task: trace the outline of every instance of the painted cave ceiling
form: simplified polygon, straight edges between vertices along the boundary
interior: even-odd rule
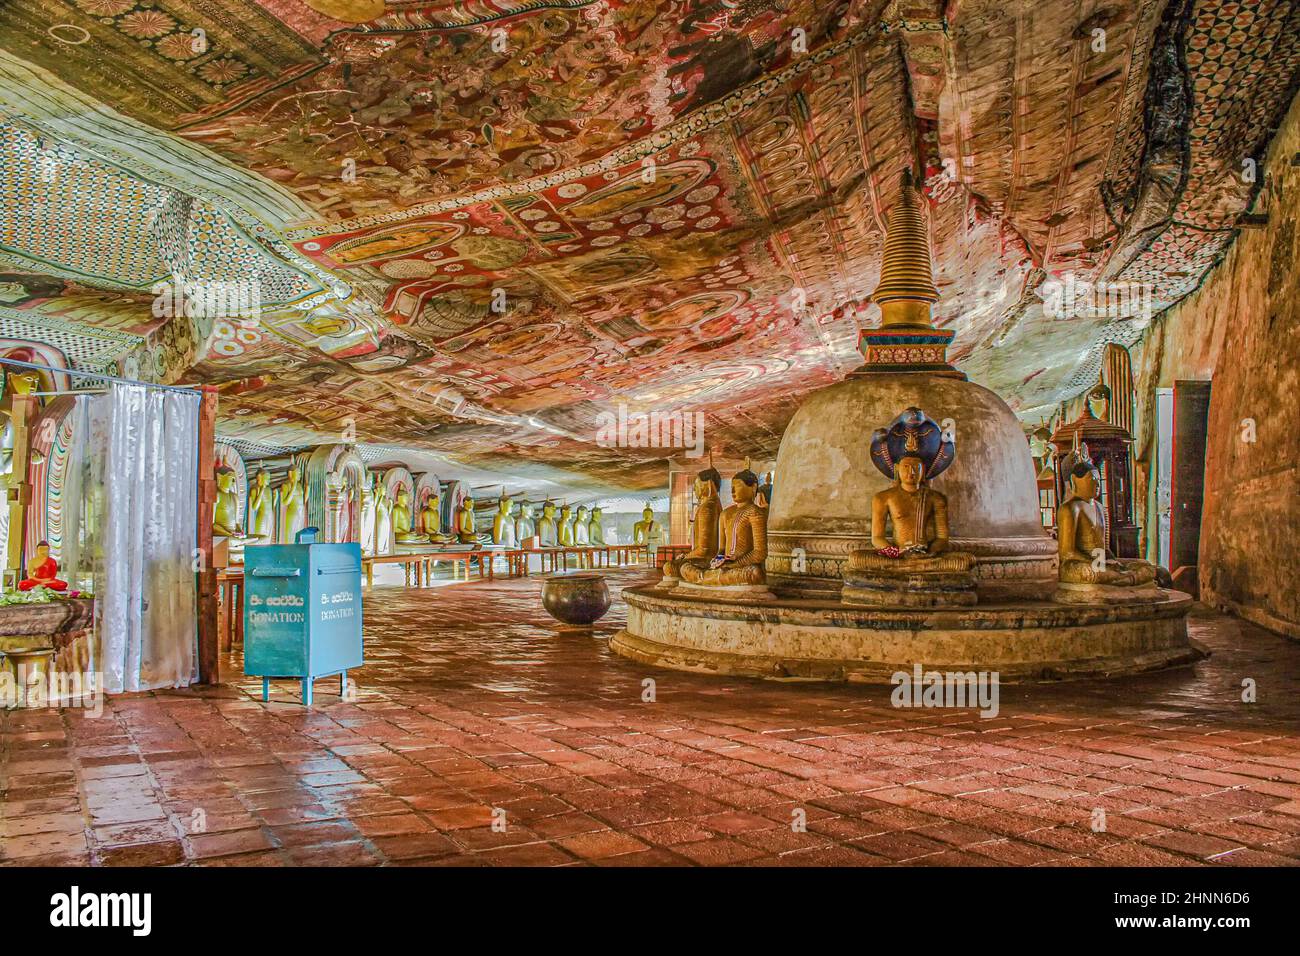
[[[1262,156],[1295,91],[1300,59],[1300,7],[1290,2],[987,0],[920,1],[462,0],[7,0],[0,20],[0,338],[36,338],[63,349],[77,367],[219,387],[222,433],[273,449],[346,439],[435,451],[473,468],[510,474],[541,467],[620,491],[663,488],[665,452],[600,446],[601,414],[627,409],[703,412],[707,446],[722,458],[771,458],[799,399],[857,366],[856,333],[880,315],[865,299],[877,279],[884,223],[905,166],[924,176],[940,292],[935,322],[958,332],[950,356],[1031,422],[1094,382],[1105,343],[1136,344],[1150,315],[1193,290],[1230,241],[1267,175]],[[263,310],[259,322],[158,314],[158,282],[255,283]],[[1133,308],[1066,315],[1044,307],[1044,283],[1068,277],[1142,286]]]

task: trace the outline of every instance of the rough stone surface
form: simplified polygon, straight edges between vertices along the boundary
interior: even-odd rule
[[[1165,315],[1150,331],[1138,393],[1148,398],[1142,423],[1143,445],[1154,436],[1154,390],[1187,379],[1212,381],[1199,571],[1202,599],[1293,637],[1300,637],[1300,478],[1295,441],[1300,431],[1300,275],[1296,269],[1295,220],[1300,214],[1300,170],[1289,161],[1300,149],[1300,107],[1293,106],[1262,167],[1268,183],[1254,210],[1269,215],[1268,227],[1242,230],[1230,252],[1199,290]],[[1147,509],[1147,528],[1157,526],[1153,500]],[[1255,441],[1247,441],[1247,418],[1253,421]],[[1154,541],[1148,540],[1148,555],[1153,557]]]
[[[1185,618],[1192,601],[1181,592],[1152,591],[1145,604],[1062,605],[1040,600],[962,608],[868,608],[824,601],[784,600],[759,607],[737,606],[699,595],[639,588],[623,591],[628,607],[627,628],[612,639],[613,650],[639,661],[677,669],[746,676],[888,683],[893,674],[919,663],[928,668],[997,671],[1002,681],[1050,680],[1136,672],[1193,661],[1200,655],[1188,642]]]
[[[938,423],[952,425],[957,452],[955,461],[932,485],[947,496],[953,547],[976,555],[976,578],[1040,578],[1052,575],[1055,548],[1041,526],[1033,464],[1022,429],[1006,403],[986,388],[957,378],[915,373],[865,375],[851,378],[813,394],[799,407],[783,437],[776,467],[778,476],[770,511],[768,572],[775,584],[789,584],[802,574],[791,567],[794,548],[805,549],[807,577],[837,580],[852,548],[870,547],[871,497],[891,484],[869,461],[870,435],[876,428],[888,426],[906,407],[919,407]]]

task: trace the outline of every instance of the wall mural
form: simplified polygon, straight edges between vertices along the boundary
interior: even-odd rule
[[[141,377],[217,384],[224,427],[251,441],[287,448],[358,441],[431,449],[467,465],[564,468],[622,492],[662,486],[666,449],[608,447],[597,439],[603,417],[621,408],[702,414],[709,447],[722,457],[771,456],[799,396],[858,366],[857,331],[879,315],[862,297],[877,280],[884,222],[905,166],[923,170],[939,291],[935,322],[957,332],[950,355],[1032,421],[1093,380],[1106,342],[1133,344],[1146,314],[1195,288],[1259,187],[1232,177],[1290,101],[1300,60],[1300,23],[1293,5],[1268,0],[1249,9],[1189,0],[1181,20],[1153,0],[1127,0],[1095,14],[1109,41],[1095,56],[1064,2],[969,0],[944,18],[940,3],[857,0],[717,4],[686,0],[478,0],[474,2],[13,0],[0,11],[0,38],[42,36],[0,59],[0,197],[54,209],[47,223],[0,221],[0,308],[129,337],[95,356]],[[1139,198],[1164,149],[1149,87],[1170,69],[1158,36],[1182,43],[1188,137],[1167,225],[1150,229]],[[152,315],[149,283],[180,273],[210,281],[255,276],[265,306],[255,323],[221,316],[206,324]],[[1055,314],[1043,289],[1075,278],[1150,287],[1146,305]],[[1042,135],[1025,136],[1014,117],[1030,117]],[[1025,54],[1070,49],[1075,60]]]

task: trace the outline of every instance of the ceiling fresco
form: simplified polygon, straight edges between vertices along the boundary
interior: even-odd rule
[[[703,414],[706,446],[720,457],[770,459],[800,398],[857,367],[856,333],[880,314],[866,299],[878,276],[883,223],[908,166],[924,178],[939,291],[935,322],[958,333],[949,355],[1031,421],[1092,383],[1106,342],[1137,347],[1151,315],[1194,289],[1230,241],[1268,171],[1258,165],[1300,74],[1300,13],[1292,2],[966,0],[960,2],[607,0],[390,2],[379,0],[10,0],[0,12],[0,322],[80,345],[75,355],[152,379],[217,384],[223,433],[275,448],[349,439],[424,450],[487,472],[542,469],[629,493],[663,486],[668,449],[604,447],[599,425],[619,409]],[[256,320],[157,315],[155,284],[255,281],[262,309]],[[1107,308],[1055,309],[1045,289],[1078,279],[1138,291]]]

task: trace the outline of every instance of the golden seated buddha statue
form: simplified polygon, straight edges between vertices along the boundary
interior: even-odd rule
[[[561,506],[557,530],[559,547],[571,547],[575,544],[573,525],[572,508],[566,503]]]
[[[659,524],[654,520],[652,507],[648,502],[642,513],[642,520],[633,524],[633,543],[638,545],[645,544],[656,544],[659,536]]]
[[[694,493],[697,503],[692,529],[692,548],[679,558],[665,562],[660,587],[669,588],[676,586],[679,581],[681,564],[693,562],[701,569],[706,569],[719,552],[719,524],[722,511],[719,495],[722,477],[717,470],[711,467],[698,473],[694,485]]]
[[[410,504],[410,494],[405,488],[401,488],[397,493],[391,512],[391,517],[394,534],[394,539],[398,544],[409,545],[430,544],[430,535],[418,533],[413,530],[413,517]]]
[[[770,599],[773,595],[767,590],[764,563],[767,556],[767,509],[758,506],[754,500],[758,490],[758,477],[748,467],[732,478],[732,496],[735,503],[726,534],[728,549],[725,555],[716,555],[706,562],[703,558],[683,561],[677,566],[685,590],[699,589],[717,597],[734,597],[747,600]]]
[[[426,500],[425,506],[420,512],[420,530],[434,543],[446,543],[456,540],[453,536],[442,531],[441,524],[440,497],[436,492],[430,494]]]
[[[930,486],[930,481],[948,467],[955,457],[955,445],[936,423],[918,408],[908,408],[886,429],[878,429],[872,436],[871,459],[878,469],[895,483],[872,497],[871,548],[852,551],[844,572],[843,601],[874,606],[915,607],[966,606],[976,603],[973,555],[949,550],[948,498]]]
[[[229,552],[232,556],[233,563],[240,563],[242,551],[245,545],[262,541],[267,536],[245,533],[238,520],[239,510],[239,501],[236,473],[228,467],[222,465],[216,472],[217,495],[214,505],[214,517],[212,531],[214,538],[229,538]]]
[[[1105,545],[1104,515],[1097,499],[1101,479],[1085,445],[1079,446],[1076,435],[1076,446],[1061,464],[1068,479],[1070,491],[1057,510],[1059,568],[1058,587],[1052,598],[1059,603],[1128,603],[1159,598],[1158,580],[1160,568],[1144,560],[1112,558]]]
[[[456,514],[456,540],[462,544],[471,544],[477,547],[490,541],[489,536],[477,532],[474,498],[466,496]]]

